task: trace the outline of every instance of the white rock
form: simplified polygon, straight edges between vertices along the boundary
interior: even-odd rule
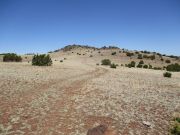
[[[143,124],[149,127],[151,127],[151,123],[147,121],[143,121]]]

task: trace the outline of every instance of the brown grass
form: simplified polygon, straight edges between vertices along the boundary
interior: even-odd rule
[[[73,50],[74,53],[63,52],[59,52],[51,54],[53,60],[57,59],[57,61],[53,61],[53,66],[49,67],[37,67],[31,66],[31,63],[24,62],[20,63],[0,63],[0,134],[43,134],[78,135],[85,135],[89,129],[100,124],[105,124],[109,127],[117,130],[119,135],[140,134],[157,135],[164,135],[168,134],[171,119],[174,112],[178,112],[180,107],[180,73],[173,73],[173,77],[170,79],[163,77],[163,71],[157,71],[153,70],[119,67],[115,70],[108,67],[100,66],[95,66],[104,58],[109,58],[119,64],[122,60],[127,58],[118,59],[117,55],[112,57],[110,52],[105,52],[103,57],[97,52],[92,53],[93,57],[90,58],[91,51],[87,52],[85,50]],[[143,125],[143,121],[148,121],[152,124],[151,128]],[[80,53],[90,53],[87,55],[76,55],[76,51]],[[64,57],[68,59],[62,63],[59,62]]]

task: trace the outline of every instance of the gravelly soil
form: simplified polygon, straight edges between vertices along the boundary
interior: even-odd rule
[[[119,67],[116,69],[110,69],[109,67],[97,66],[93,63],[88,63],[86,59],[69,59],[62,63],[56,62],[55,61],[53,67],[33,67],[27,63],[0,63],[0,134],[5,135],[23,134],[26,135],[57,135],[86,135],[87,130],[98,124],[105,124],[116,129],[120,135],[164,135],[168,134],[169,126],[170,121],[174,112],[180,112],[180,73],[173,73],[173,77],[171,79],[162,77],[163,71],[158,71],[142,69],[131,69]],[[147,121],[151,123],[151,127],[144,126],[143,121]]]

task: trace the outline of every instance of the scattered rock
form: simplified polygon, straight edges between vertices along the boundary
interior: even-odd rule
[[[13,117],[11,120],[12,123],[17,123],[19,121],[20,117],[16,116],[18,117]]]
[[[143,121],[143,124],[148,127],[151,127],[152,126],[150,122],[146,121]]]

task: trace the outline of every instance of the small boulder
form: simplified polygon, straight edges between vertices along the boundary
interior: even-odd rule
[[[146,121],[143,121],[143,124],[148,127],[151,127],[152,126],[150,122]]]

